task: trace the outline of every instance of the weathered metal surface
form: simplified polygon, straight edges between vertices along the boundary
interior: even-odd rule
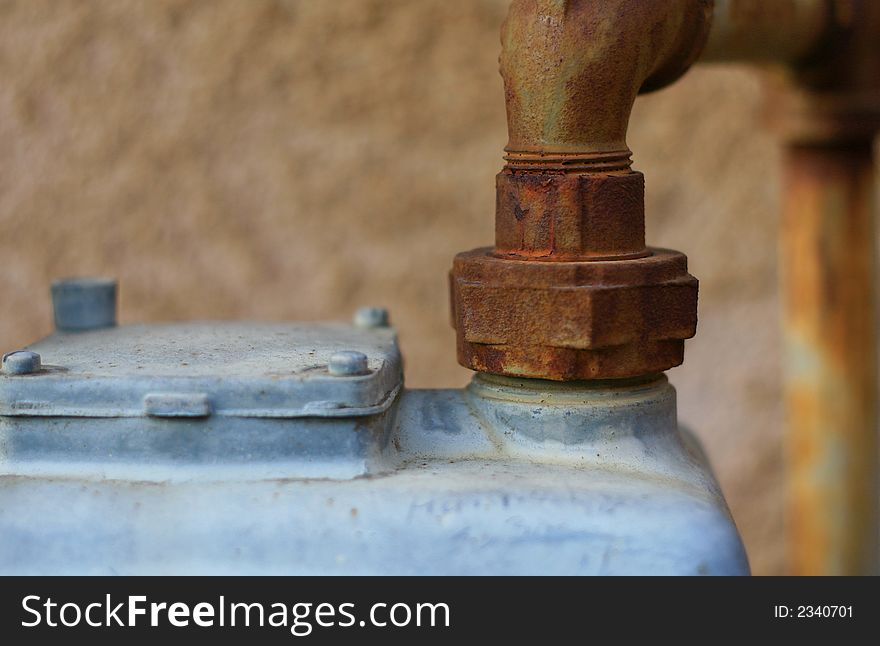
[[[57,478],[118,478],[145,481],[256,479],[271,477],[352,478],[373,472],[388,439],[388,419],[402,387],[401,360],[393,329],[386,327],[361,327],[339,324],[212,323],[138,325],[57,334],[33,345],[45,362],[37,372],[24,375],[0,374],[0,473],[24,477]],[[290,419],[300,420],[293,428]]]
[[[128,481],[144,483],[199,482],[230,482],[293,478],[346,480],[380,472],[387,466],[381,450],[388,441],[389,409],[372,415],[352,417],[306,417],[287,419],[160,416],[113,418],[41,418],[0,417],[0,486],[14,478],[86,481]]]
[[[798,574],[875,574],[878,555],[878,460],[877,347],[875,222],[873,204],[874,179],[871,145],[867,142],[859,146],[789,146],[786,156],[786,188],[781,240],[786,373],[789,547],[793,571]]]
[[[709,37],[700,59],[707,62],[724,61],[795,64],[814,56],[827,41],[835,25],[836,0],[714,0],[714,7]]]
[[[683,342],[696,332],[697,281],[687,273],[686,257],[676,252],[654,249],[646,258],[609,262],[534,262],[497,257],[489,248],[458,255],[451,275],[453,316],[458,333],[459,362],[467,366],[488,373],[561,380],[612,378],[660,372],[683,362]]]
[[[687,274],[684,256],[664,252],[657,255],[645,245],[644,177],[632,169],[625,135],[636,94],[660,87],[678,78],[696,59],[708,33],[712,3],[707,0],[515,0],[502,32],[501,72],[505,82],[509,137],[505,167],[497,179],[495,247],[491,255],[480,249],[457,257],[451,274],[453,324],[457,331],[459,362],[472,369],[506,375],[562,380],[626,377],[666,370],[682,363],[684,339],[694,336],[696,321],[696,280]],[[676,271],[655,277],[660,265]]]
[[[2,418],[0,494],[0,572],[7,573],[470,574],[748,574],[748,564],[737,532],[703,454],[676,427],[675,393],[664,377],[628,382],[557,384],[528,380],[478,379],[465,391],[404,391],[394,413],[348,419],[240,420],[241,425],[213,428],[212,420],[102,419],[64,444],[62,430],[44,436],[42,461],[25,459],[7,440],[39,430],[16,418]],[[213,450],[206,452],[204,438],[213,438]]]
[[[394,474],[346,481],[282,479],[252,482],[152,484],[107,480],[0,478],[0,570],[3,574],[184,575],[200,574],[273,575],[747,575],[749,568],[739,539],[724,505],[712,494],[681,483],[642,478],[617,470],[578,471],[570,467],[517,462],[465,460],[452,463],[429,462]]]
[[[42,356],[42,370],[28,376],[0,375],[0,416],[85,418],[106,417],[141,417],[155,410],[146,396],[168,394],[206,396],[211,417],[221,418],[349,417],[374,414],[389,408],[402,382],[400,357],[392,328],[365,328],[333,323],[319,325],[215,322],[125,326],[75,333],[58,333],[27,348]],[[349,351],[339,359],[344,362],[354,356],[356,365],[349,372],[329,368],[337,352]]]

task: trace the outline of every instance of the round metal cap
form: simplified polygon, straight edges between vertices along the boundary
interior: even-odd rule
[[[369,373],[368,362],[368,358],[364,353],[356,351],[343,351],[335,353],[331,356],[328,366],[329,373],[334,376],[351,376],[364,375]]]
[[[15,375],[24,375],[38,372],[41,368],[41,358],[39,354],[34,352],[21,350],[9,353],[3,356],[2,363],[3,370],[6,374]]]
[[[364,307],[357,310],[354,317],[354,324],[358,327],[367,329],[389,327],[389,313],[387,309],[380,307]]]

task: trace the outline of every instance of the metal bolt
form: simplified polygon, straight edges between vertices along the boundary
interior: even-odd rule
[[[56,329],[63,331],[83,331],[116,326],[117,284],[115,280],[104,278],[71,278],[55,281],[51,287],[51,291]]]
[[[39,354],[34,352],[21,350],[23,351],[16,351],[5,354],[2,359],[2,366],[5,373],[12,375],[24,375],[36,373],[41,370],[41,358]]]
[[[364,307],[357,310],[354,316],[354,325],[358,327],[368,329],[389,327],[389,313],[387,309],[379,307]]]
[[[370,372],[368,366],[368,357],[363,353],[356,351],[343,351],[335,353],[331,356],[328,366],[329,373],[334,376],[354,376],[367,374]]]

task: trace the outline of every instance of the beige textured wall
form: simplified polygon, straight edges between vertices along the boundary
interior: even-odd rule
[[[0,288],[2,349],[12,349],[51,331],[47,285],[53,277],[75,274],[109,274],[120,278],[122,321],[203,318],[307,319],[346,318],[360,304],[386,304],[400,329],[411,387],[462,385],[470,373],[456,366],[447,306],[446,273],[456,252],[492,242],[493,184],[505,138],[502,89],[497,71],[498,31],[507,0],[1,0],[0,5]],[[751,71],[699,69],[668,91],[639,100],[629,138],[638,168],[648,176],[648,240],[689,253],[692,272],[701,279],[700,331],[688,347],[686,365],[670,374],[680,393],[680,417],[704,439],[759,574],[782,570],[779,381],[775,251],[779,156],[772,137],[758,129],[761,89]]]

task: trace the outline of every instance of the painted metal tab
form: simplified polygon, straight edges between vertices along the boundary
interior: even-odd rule
[[[211,403],[209,397],[204,393],[182,394],[170,393],[147,394],[144,399],[144,411],[147,416],[153,417],[178,418],[182,417],[195,418],[208,417],[211,413]]]

